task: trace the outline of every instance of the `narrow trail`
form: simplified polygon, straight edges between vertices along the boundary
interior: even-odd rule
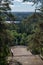
[[[42,61],[38,55],[32,55],[32,54],[29,50],[28,52],[25,46],[18,46],[16,47],[12,47],[14,56],[11,60],[9,65],[43,65],[43,59]],[[10,56],[9,58],[11,58]],[[15,62],[15,60],[16,60],[16,61]]]

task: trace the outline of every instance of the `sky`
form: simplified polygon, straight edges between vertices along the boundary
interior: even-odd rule
[[[36,5],[32,6],[34,3],[32,2],[23,2],[23,0],[16,0],[12,1],[13,5],[10,5],[11,8],[13,12],[34,12],[35,10]]]

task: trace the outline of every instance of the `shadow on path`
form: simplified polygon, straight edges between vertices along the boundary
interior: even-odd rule
[[[21,63],[13,59],[11,60],[10,61],[8,65],[23,65]]]
[[[14,56],[12,57],[25,57],[36,56],[34,55],[16,55]]]

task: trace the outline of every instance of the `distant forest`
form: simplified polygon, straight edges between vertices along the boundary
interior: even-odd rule
[[[14,16],[15,18],[14,22],[15,21],[22,21],[23,19],[27,19],[27,17],[32,16],[30,15],[34,14],[34,12],[11,12]],[[5,20],[10,21],[10,19],[8,18]],[[10,12],[8,13],[10,14]],[[38,11],[37,13],[39,13]]]

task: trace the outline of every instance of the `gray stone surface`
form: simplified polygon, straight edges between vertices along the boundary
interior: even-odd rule
[[[32,54],[29,50],[28,52],[25,46],[14,46],[16,47],[12,47],[14,56],[12,59],[14,61],[15,60],[21,64],[18,64],[18,65],[22,64],[20,65],[43,65],[43,59],[42,61],[38,55],[32,55]],[[9,65],[16,65],[13,61],[12,64]]]

